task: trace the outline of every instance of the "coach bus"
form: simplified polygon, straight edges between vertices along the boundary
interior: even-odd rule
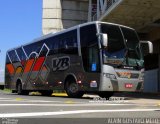
[[[51,95],[53,91],[61,90],[65,90],[69,97],[82,97],[84,93],[88,92],[98,94],[99,96],[108,98],[112,96],[114,92],[128,91],[132,92],[141,91],[143,84],[143,56],[139,39],[137,34],[135,30],[129,27],[121,25],[111,23],[103,22],[95,21],[97,22],[90,22],[86,23],[67,29],[63,30],[59,32],[46,35],[34,40],[30,43],[12,49],[7,51],[6,55],[5,78],[5,87],[10,89],[14,92],[16,92],[19,94],[27,94],[31,91],[38,91],[44,95]],[[150,54],[153,50],[151,42],[147,42],[143,41],[143,43],[147,43],[149,47]]]

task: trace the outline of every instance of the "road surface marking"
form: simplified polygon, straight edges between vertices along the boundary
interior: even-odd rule
[[[148,111],[153,111],[160,110],[160,109],[121,109],[119,110],[79,110],[69,111],[65,111],[49,112],[40,112],[24,113],[8,113],[10,114],[6,113],[0,114],[0,118],[13,117],[27,117],[44,116],[63,115],[79,114],[92,113],[103,113],[112,112],[110,113],[119,112],[142,112],[146,111],[150,112]]]
[[[45,103],[50,102],[51,103],[60,102],[62,101],[52,101],[40,100],[29,100],[27,99],[24,101],[21,102],[34,102]]]
[[[41,103],[46,103],[51,102],[49,103],[58,102],[63,102],[61,101],[52,101],[38,100],[33,100],[23,99],[17,98],[15,99],[0,99],[0,102],[4,102],[2,101],[7,102],[5,101],[12,102],[16,102],[14,101],[19,102],[32,102],[30,103],[34,102],[32,103],[36,102]]]
[[[18,101],[22,101],[26,99],[21,98],[17,98],[14,100]]]
[[[12,99],[10,98],[0,98],[1,99]]]
[[[75,104],[75,102],[73,101],[66,101],[63,103],[70,104]]]
[[[3,99],[5,100],[0,99],[0,101],[4,102],[2,101],[6,102],[6,101],[10,102],[15,101],[19,101],[15,99]]]
[[[53,93],[52,96],[69,96],[65,93]]]
[[[136,105],[134,104],[91,104],[86,103],[82,104],[0,104],[0,106],[121,106],[132,105]]]

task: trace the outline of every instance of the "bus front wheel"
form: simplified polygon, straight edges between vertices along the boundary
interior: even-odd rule
[[[75,79],[70,78],[72,79],[67,79],[65,86],[65,89],[68,96],[72,98],[80,98],[85,94],[83,93],[85,92],[79,91],[78,85],[75,80]]]

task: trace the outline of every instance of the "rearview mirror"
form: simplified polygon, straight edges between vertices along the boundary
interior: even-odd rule
[[[96,35],[100,36],[101,40],[101,43],[103,47],[107,47],[108,45],[108,35],[106,34],[100,33]]]
[[[109,46],[108,45],[108,35],[106,34],[102,34],[102,45],[105,47]]]
[[[148,41],[140,41],[140,43],[142,50],[145,56],[146,55],[149,53],[153,53],[153,46],[152,42]]]

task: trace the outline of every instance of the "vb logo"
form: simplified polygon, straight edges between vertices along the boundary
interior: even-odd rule
[[[52,65],[53,71],[57,71],[58,70],[62,71],[68,69],[70,65],[70,58],[67,56],[63,57],[61,57],[52,59]]]

